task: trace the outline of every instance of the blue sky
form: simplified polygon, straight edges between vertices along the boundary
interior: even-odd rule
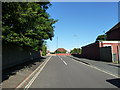
[[[54,23],[55,29],[54,35],[55,33],[55,35],[52,41],[48,40],[47,39],[47,44],[48,50],[53,51],[55,51],[57,48],[57,36],[58,38],[58,48],[64,48],[69,51],[74,48],[79,48],[88,44],[95,42],[96,39],[98,35],[104,34],[104,30],[105,32],[107,31],[115,25],[118,21],[118,3],[116,2],[52,2],[52,5],[47,11],[50,15],[52,18],[60,20],[55,24]]]

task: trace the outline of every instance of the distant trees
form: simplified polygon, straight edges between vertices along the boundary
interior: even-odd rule
[[[75,48],[69,52],[72,54],[81,54],[81,51],[83,51],[79,48]]]
[[[96,39],[96,41],[105,41],[107,37],[107,35],[103,34],[105,35],[99,35]]]
[[[66,53],[66,51],[55,51],[55,53]]]
[[[51,4],[48,2],[3,2],[2,5],[2,37],[3,43],[8,44],[6,43],[11,43],[15,44],[19,46],[27,46],[36,51],[42,49],[42,45],[44,41],[45,40],[50,39],[51,41],[53,36],[54,38],[54,28],[53,24],[57,22],[57,20],[52,19],[48,13],[46,11],[49,7]]]

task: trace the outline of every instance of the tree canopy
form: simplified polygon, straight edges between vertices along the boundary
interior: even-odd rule
[[[53,24],[57,22],[57,20],[55,20],[52,18],[50,18],[50,16],[46,11],[51,5],[51,3],[49,2],[3,2],[2,5],[2,37],[3,43],[7,44],[8,43],[12,43],[16,44],[20,46],[28,46],[35,50],[37,50],[42,49],[42,45],[44,41],[45,40],[50,39],[51,41],[53,36],[54,38],[54,28]]]
[[[103,34],[105,35],[99,35],[96,39],[96,41],[102,41],[106,40],[107,35]]]
[[[47,48],[46,42],[44,42],[42,46],[42,56],[46,56]]]
[[[72,54],[81,54],[81,49],[79,48],[75,48],[69,52]]]

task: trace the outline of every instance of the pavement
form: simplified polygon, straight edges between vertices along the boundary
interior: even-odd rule
[[[69,57],[63,56],[51,56],[49,59],[38,73],[33,78],[26,86],[26,87],[28,90],[32,88],[120,88],[120,79],[115,77],[115,76],[110,75],[109,73],[105,73],[97,69],[91,67],[89,64],[81,62],[76,61]]]
[[[75,60],[88,64],[96,67],[107,72],[115,75],[120,77],[120,64],[116,64],[109,62],[97,61],[83,58],[80,58],[72,56],[67,56],[74,59]]]
[[[37,67],[41,65],[48,57],[49,56],[45,57],[44,57],[29,61],[24,63],[10,68],[5,70],[3,70],[2,75],[2,86],[3,90],[5,88],[15,88],[20,84],[32,73],[34,72],[32,71],[35,71]],[[29,81],[29,80],[25,83],[27,84]]]

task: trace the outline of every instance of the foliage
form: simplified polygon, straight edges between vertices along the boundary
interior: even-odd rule
[[[44,42],[42,46],[42,56],[46,56],[47,49],[46,42]]]
[[[96,41],[102,41],[106,40],[107,35],[99,35],[96,39]]]
[[[60,52],[62,51],[57,51],[54,53],[66,53],[66,51]]]
[[[80,54],[81,53],[81,49],[79,48],[75,48],[69,52],[72,54]]]
[[[57,22],[57,20],[52,19],[48,13],[46,11],[49,7],[51,4],[48,2],[3,2],[2,5],[2,35],[2,39],[5,44],[9,43],[13,43],[18,45],[21,46],[26,46],[30,47],[35,50],[37,50],[41,49],[43,42],[48,39],[52,40],[52,38],[54,35],[54,28],[53,24]]]

